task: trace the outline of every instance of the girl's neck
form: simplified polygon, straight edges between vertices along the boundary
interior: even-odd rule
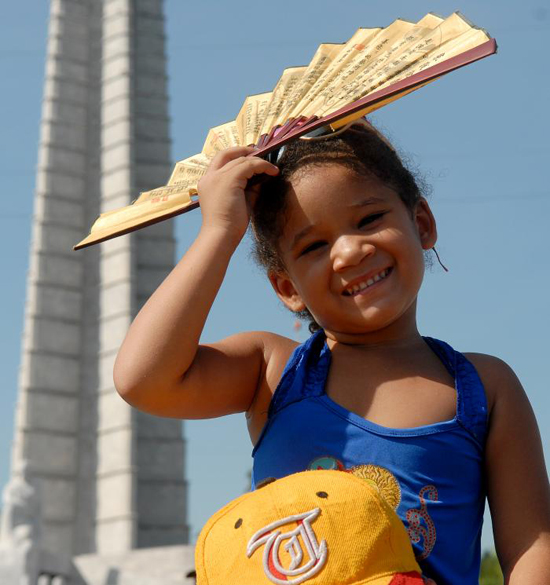
[[[346,346],[352,346],[357,349],[373,350],[376,349],[404,349],[418,346],[423,341],[417,327],[416,316],[416,301],[407,312],[382,329],[357,333],[350,333],[346,332],[325,330],[328,345],[331,350],[337,345]]]

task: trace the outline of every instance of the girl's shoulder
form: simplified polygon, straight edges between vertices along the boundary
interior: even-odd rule
[[[483,384],[486,394],[489,417],[494,409],[496,404],[503,401],[507,403],[521,401],[524,396],[524,392],[520,382],[512,368],[503,360],[493,355],[471,352],[465,352],[463,355],[471,362],[476,369]]]
[[[246,335],[261,347],[264,367],[253,399],[246,413],[248,428],[253,444],[257,440],[267,420],[267,415],[270,403],[287,363],[295,349],[299,346],[298,342],[287,337],[266,331],[248,332]]]

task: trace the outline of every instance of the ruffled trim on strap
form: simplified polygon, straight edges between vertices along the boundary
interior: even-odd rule
[[[307,397],[318,396],[324,394],[324,387],[330,362],[330,352],[326,346],[325,341],[324,331],[320,330],[315,333],[304,343],[295,349],[286,366],[278,386],[273,395],[268,412],[268,419],[290,404],[301,400]]]
[[[428,337],[424,337],[425,341],[441,360],[455,380],[457,395],[457,421],[473,438],[483,449],[486,440],[487,430],[488,413],[486,396],[483,384],[475,367],[464,355],[456,351],[445,342]]]

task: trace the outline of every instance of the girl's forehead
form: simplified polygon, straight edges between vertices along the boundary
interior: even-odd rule
[[[290,180],[290,186],[287,196],[288,213],[289,219],[321,214],[325,212],[333,213],[350,208],[354,208],[377,203],[393,203],[400,200],[398,194],[375,176],[369,175],[361,175],[353,170],[338,164],[309,166],[297,172]]]

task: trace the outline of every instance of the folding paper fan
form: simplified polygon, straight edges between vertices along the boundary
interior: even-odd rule
[[[102,214],[94,224],[89,235],[74,248],[79,249],[135,230],[193,209],[197,207],[197,183],[207,169],[210,161],[217,152],[231,146],[246,145],[256,146],[255,156],[263,156],[286,143],[320,127],[329,126],[335,130],[419,88],[453,70],[495,53],[498,45],[485,31],[471,24],[458,12],[444,19],[430,13],[416,23],[398,19],[386,28],[359,28],[347,42],[342,44],[320,44],[308,66],[286,68],[273,91],[247,97],[234,121],[212,128],[208,133],[201,153],[177,163],[167,185],[143,193],[129,206]]]

